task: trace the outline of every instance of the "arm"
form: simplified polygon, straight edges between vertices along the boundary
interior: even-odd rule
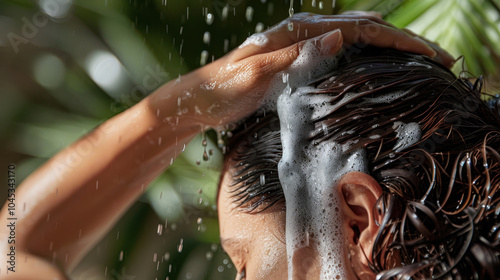
[[[302,46],[308,41],[313,43],[322,55],[331,55],[341,51],[342,43],[353,44],[360,41],[381,47],[390,47],[432,56],[436,53],[424,43],[399,30],[395,29],[376,17],[362,18],[355,16],[321,16],[299,15],[291,19],[297,31],[287,31],[288,20],[265,32],[268,42],[260,46],[249,44],[208,65],[166,84],[130,109],[114,117],[56,155],[25,180],[16,193],[18,212],[16,243],[17,265],[15,273],[7,272],[5,254],[0,254],[0,277],[8,279],[40,279],[41,275],[49,279],[66,277],[56,267],[64,271],[70,271],[91,247],[96,244],[140,195],[150,182],[169,166],[170,162],[180,153],[184,144],[204,129],[232,123],[249,115],[257,109],[274,76],[292,64],[300,53]],[[3,226],[0,230],[0,251],[5,252],[10,245],[3,241],[8,235],[7,229]],[[1,221],[6,221],[7,211],[5,205],[0,214]],[[372,37],[374,27],[378,30],[377,37]],[[339,28],[342,32],[329,32]]]

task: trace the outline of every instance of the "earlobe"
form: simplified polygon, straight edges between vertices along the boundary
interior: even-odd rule
[[[362,273],[372,273],[368,266],[371,261],[372,248],[379,228],[375,220],[373,212],[374,207],[377,201],[382,194],[382,189],[376,180],[368,174],[360,172],[351,172],[341,177],[337,185],[342,207],[344,228],[347,230],[348,248],[353,267],[357,272],[358,276]]]

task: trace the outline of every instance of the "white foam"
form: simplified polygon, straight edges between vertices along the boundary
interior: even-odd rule
[[[428,69],[432,69],[432,66],[430,65],[417,62],[408,62],[404,65],[407,66],[420,67],[424,67]]]
[[[355,171],[368,173],[368,162],[365,149],[348,149],[357,142],[351,141],[344,145],[331,141],[327,141],[317,144],[309,140],[317,120],[365,93],[346,92],[335,104],[330,104],[331,97],[320,94],[309,94],[320,90],[305,86],[322,78],[336,67],[338,57],[322,55],[316,46],[310,40],[303,47],[298,58],[287,70],[275,76],[267,93],[262,107],[264,111],[277,111],[280,119],[283,154],[278,166],[279,178],[284,192],[286,203],[286,238],[288,262],[288,278],[292,280],[294,271],[293,256],[300,248],[311,246],[319,255],[321,270],[319,279],[345,279],[350,265],[346,262],[345,239],[343,235],[340,199],[336,184],[342,175]],[[420,139],[420,129],[416,122],[396,127],[398,141],[394,149],[399,151],[415,143]],[[390,102],[397,98],[404,98],[407,92],[401,91],[375,98],[365,99],[366,103],[383,103]],[[249,39],[243,44],[265,44],[267,38],[254,37]],[[378,139],[380,135],[371,135],[372,139]],[[322,130],[327,132],[327,127],[323,125]]]
[[[418,142],[421,138],[421,129],[418,123],[413,122],[406,124],[398,121],[393,124],[393,129],[395,129],[397,135],[396,136],[398,139],[393,149],[394,151],[399,152],[405,149]]]
[[[263,110],[272,111],[276,111],[276,103],[279,96],[286,90],[289,94],[294,91],[296,91],[299,86],[307,85],[322,78],[336,67],[339,56],[325,55],[321,53],[321,47],[317,48],[312,41],[307,41],[303,46],[297,58],[287,70],[280,73],[274,77],[265,95],[266,97],[263,102],[262,107]]]
[[[240,48],[242,48],[248,45],[252,45],[251,44],[258,46],[263,46],[267,44],[269,40],[267,36],[265,34],[261,33],[257,33],[248,37],[239,47]]]
[[[312,88],[301,88],[291,94],[282,94],[278,99],[277,106],[281,127],[281,136],[283,148],[283,156],[278,165],[279,176],[285,196],[287,213],[286,220],[286,239],[288,259],[288,278],[292,279],[294,269],[292,259],[298,249],[311,245],[320,255],[321,274],[319,279],[345,279],[348,265],[345,261],[344,243],[345,238],[340,227],[342,219],[336,184],[342,175],[354,171],[367,172],[367,164],[365,151],[360,149],[347,153],[348,147],[331,141],[315,145],[308,139],[314,128],[314,119],[321,115],[325,106],[318,96],[307,94]],[[309,244],[311,237],[315,241]]]

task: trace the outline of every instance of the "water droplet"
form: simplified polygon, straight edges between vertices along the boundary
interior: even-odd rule
[[[203,223],[203,219],[201,217],[197,219],[197,224],[199,225]]]
[[[250,22],[252,21],[253,17],[254,10],[253,7],[249,6],[248,6],[246,10],[245,16],[247,21]]]
[[[207,252],[206,255],[206,259],[210,261],[213,257],[213,253],[211,252]]]
[[[203,155],[203,159],[204,161],[208,161],[209,159],[209,157],[206,151],[204,151]]]
[[[178,252],[181,253],[183,249],[183,240],[181,237],[180,242],[180,244],[178,246]]]
[[[214,252],[218,249],[218,245],[216,244],[212,244],[211,246],[211,250]]]
[[[119,261],[123,261],[124,254],[123,249],[121,252],[120,250],[119,257]]]
[[[208,140],[204,139],[202,141],[202,146],[206,147],[207,145],[207,141]]]
[[[206,22],[209,26],[210,25],[213,23],[214,19],[214,18],[213,14],[209,13],[207,13],[206,18]]]
[[[224,267],[223,266],[219,266],[218,269],[219,272],[223,272],[224,271]]]
[[[260,177],[260,185],[263,186],[264,186],[266,181],[265,178],[265,174],[261,174]]]
[[[260,22],[258,23],[257,24],[255,30],[256,33],[259,33],[263,31],[264,29],[264,24]]]
[[[204,50],[201,52],[200,65],[202,66],[206,64],[207,63],[208,55],[209,55],[208,51]]]
[[[158,224],[157,231],[158,235],[162,235],[163,227],[163,225],[162,224]]]
[[[209,33],[208,31],[204,33],[203,38],[203,42],[208,45],[209,44],[210,44],[211,35],[210,32]]]
[[[226,20],[228,16],[228,5],[227,5],[223,7],[222,12],[222,17],[221,15],[222,20]]]

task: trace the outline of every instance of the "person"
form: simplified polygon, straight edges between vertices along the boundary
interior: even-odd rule
[[[112,118],[59,153],[28,177],[16,192],[15,197],[20,208],[17,212],[15,250],[17,260],[14,272],[6,267],[8,256],[2,253],[0,257],[0,278],[5,279],[67,279],[66,273],[72,270],[85,253],[99,240],[142,193],[149,182],[166,169],[172,160],[182,151],[182,147],[201,130],[220,127],[237,122],[249,116],[259,108],[276,75],[288,69],[302,53],[305,45],[313,46],[315,52],[325,56],[331,56],[341,52],[343,44],[357,46],[369,45],[382,48],[390,48],[428,56],[448,66],[454,61],[447,53],[404,31],[395,28],[376,16],[357,15],[322,16],[306,14],[298,14],[263,33],[259,40],[253,39],[227,55],[178,79],[164,85],[130,109]],[[233,218],[228,212],[221,210],[220,215],[224,246],[240,269],[243,262],[234,257],[226,235],[228,231],[251,232],[250,228],[223,223]],[[252,222],[256,225],[265,220],[280,218],[279,213],[268,215],[252,215]],[[225,209],[226,185],[228,176],[224,174],[219,202],[221,208]],[[1,227],[0,240],[6,240],[9,234],[8,229]],[[5,204],[0,214],[0,219],[6,222],[8,214]],[[268,238],[270,230],[262,233],[263,242],[276,242]],[[2,252],[10,251],[11,245],[1,241]],[[251,280],[257,278],[247,266],[246,277]],[[253,252],[255,262],[259,257],[259,252]],[[286,274],[282,274],[270,279],[281,279]],[[261,261],[265,261],[266,254],[262,251]],[[293,32],[288,30],[293,24]]]
[[[328,187],[340,193],[341,227],[344,238],[335,237],[346,253],[343,262],[350,265],[342,279],[500,279],[500,116],[481,99],[481,79],[474,84],[458,78],[445,67],[423,56],[389,50],[367,48],[358,54],[341,58],[336,69],[304,90],[306,95],[324,96],[334,106],[313,120],[314,126],[305,134],[314,147],[326,142],[340,144],[346,153],[362,149],[369,165],[363,172],[346,172],[337,182]],[[241,275],[247,275],[249,279],[288,279],[281,271],[287,271],[286,255],[288,238],[289,186],[284,186],[280,165],[286,152],[283,134],[283,116],[274,112],[260,112],[247,119],[230,137],[218,201],[222,244],[232,258]],[[322,253],[311,246],[312,250],[302,250],[298,258],[292,257],[294,279],[336,279],[320,278]],[[342,166],[342,159],[332,151],[326,157]],[[312,206],[323,210],[319,213],[322,223],[329,223],[321,204]],[[312,173],[319,177],[325,165],[315,164]],[[306,204],[301,200],[300,210],[309,211]],[[301,94],[299,89],[291,96]],[[311,234],[320,235],[312,229]]]

